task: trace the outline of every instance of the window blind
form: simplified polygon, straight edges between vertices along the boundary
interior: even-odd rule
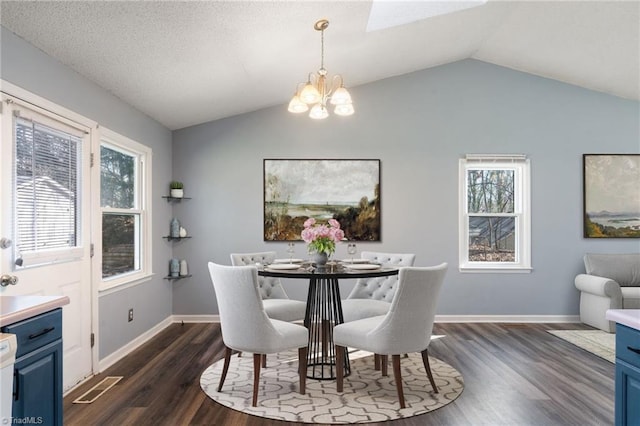
[[[24,253],[60,248],[76,247],[78,242],[79,223],[78,210],[79,172],[78,166],[81,153],[81,139],[77,136],[22,117],[16,117],[15,126],[15,148],[16,156],[14,188],[15,196],[17,249]]]

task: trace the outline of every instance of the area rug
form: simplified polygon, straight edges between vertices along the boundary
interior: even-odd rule
[[[224,361],[217,361],[202,373],[200,384],[205,393],[216,402],[232,409],[256,416],[293,422],[342,424],[379,422],[424,414],[449,404],[462,393],[464,386],[461,374],[451,366],[433,357],[429,358],[431,369],[440,393],[433,393],[419,353],[400,358],[406,404],[406,409],[400,409],[391,366],[387,377],[382,377],[380,372],[374,369],[373,354],[366,352],[358,351],[350,353],[351,375],[344,379],[344,393],[336,393],[336,381],[307,379],[305,396],[299,393],[297,369],[297,352],[286,352],[268,356],[268,367],[261,369],[261,381],[257,407],[251,407],[253,367],[253,358],[250,353],[232,357],[222,392],[216,392]]]
[[[548,332],[560,338],[581,348],[615,364],[615,334],[606,332],[601,330],[548,330]]]

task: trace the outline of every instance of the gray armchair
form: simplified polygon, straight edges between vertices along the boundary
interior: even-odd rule
[[[301,301],[290,299],[284,289],[279,278],[258,276],[258,281],[260,294],[263,301],[264,308],[269,318],[289,322],[304,320],[306,309],[306,303]],[[245,266],[249,265],[254,266],[256,263],[265,264],[273,263],[276,257],[276,251],[269,251],[267,252],[243,253],[234,253],[230,254],[232,266]]]
[[[395,293],[398,280],[398,276],[391,276],[387,277],[382,277],[362,279],[357,280],[356,284],[346,299],[342,301],[342,306],[344,321],[348,322],[380,315],[384,315],[388,312]],[[413,266],[416,254],[404,253],[386,253],[362,251],[361,258],[387,266],[399,267],[404,266]]]
[[[611,333],[615,332],[615,323],[607,320],[605,314],[608,309],[640,309],[640,254],[585,254],[584,259],[586,274],[578,274],[575,279],[575,286],[580,292],[580,320],[584,323],[591,326]]]

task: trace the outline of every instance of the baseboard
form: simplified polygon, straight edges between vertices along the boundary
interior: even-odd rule
[[[219,315],[172,315],[173,322],[194,323],[220,323]]]
[[[579,315],[435,315],[435,323],[580,323]]]
[[[99,361],[98,370],[93,374],[98,374],[117,362],[136,349],[148,341],[171,324],[174,323],[173,316],[169,316],[159,323],[109,355]]]

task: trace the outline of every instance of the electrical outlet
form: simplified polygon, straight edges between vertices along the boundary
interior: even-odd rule
[[[133,320],[133,309],[130,309],[128,313],[128,322],[134,321]]]

